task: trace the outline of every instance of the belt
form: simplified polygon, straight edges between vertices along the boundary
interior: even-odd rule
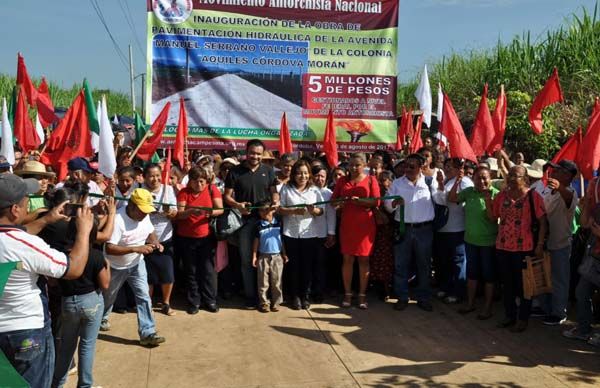
[[[425,221],[427,222],[415,223],[405,223],[406,228],[407,227],[418,228],[428,226],[432,224],[432,221]]]

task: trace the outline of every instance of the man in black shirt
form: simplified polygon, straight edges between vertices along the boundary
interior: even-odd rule
[[[251,211],[247,208],[266,199],[270,199],[274,207],[279,207],[279,195],[276,189],[277,178],[272,168],[261,163],[262,157],[265,147],[261,140],[249,140],[246,146],[246,161],[231,169],[226,177],[225,184],[224,200],[227,206],[238,209],[243,215],[245,222],[244,226],[238,231],[236,236],[241,262],[242,276],[247,307],[254,308],[257,302],[256,269],[252,266],[252,245],[255,234],[255,228],[258,218],[255,211]]]

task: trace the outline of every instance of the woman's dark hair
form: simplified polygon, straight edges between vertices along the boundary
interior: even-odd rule
[[[326,173],[326,180],[328,176],[329,178],[329,173],[326,167],[322,165],[315,165],[317,166],[313,166],[311,172],[313,176],[314,176],[320,172],[323,171],[327,172]]]
[[[393,173],[391,171],[385,170],[380,173],[379,180],[382,181],[387,179],[393,181],[395,177]]]
[[[295,177],[301,167],[306,167],[308,172],[309,178],[307,185],[307,186],[311,186],[313,184],[312,181],[313,176],[312,175],[310,163],[305,160],[301,159],[294,164],[291,170],[289,184],[295,187],[296,187]]]
[[[210,184],[211,178],[209,172],[205,169],[198,167],[194,167],[189,170],[188,175],[188,176],[190,180],[195,180],[201,178],[207,180]]]
[[[146,165],[143,170],[143,176],[145,179],[150,170],[156,168],[160,170],[162,173],[162,170],[159,164],[155,163],[151,163],[147,165]]]
[[[87,184],[80,182],[68,181],[62,188],[49,191],[45,193],[44,197],[48,205],[48,209],[52,209],[57,206],[66,201],[75,202],[81,202],[89,193],[89,188]]]
[[[136,174],[135,168],[131,166],[124,166],[126,167],[122,167],[118,168],[116,172],[119,177],[123,175],[129,175],[133,178]]]

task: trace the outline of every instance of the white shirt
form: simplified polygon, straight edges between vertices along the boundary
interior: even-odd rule
[[[146,216],[142,221],[135,221],[128,216],[126,212],[126,207],[123,207],[117,211],[114,222],[113,232],[107,243],[119,246],[126,247],[140,246],[145,245],[147,238],[154,230],[150,217]],[[105,254],[111,265],[111,267],[117,270],[131,268],[138,264],[143,257],[142,253],[130,253],[118,256]]]
[[[19,227],[7,226],[0,228],[0,263],[21,262],[23,268],[13,270],[4,289],[4,293],[0,300],[0,333],[17,330],[32,329],[41,329],[44,325],[44,311],[39,288],[36,284],[40,275],[56,278],[61,278],[68,270],[68,259],[65,254],[53,249],[40,238],[29,234]]]
[[[547,248],[551,250],[556,250],[564,248],[571,244],[572,232],[572,225],[575,212],[578,202],[578,198],[577,194],[570,186],[566,189],[573,193],[573,198],[568,209],[564,200],[558,191],[552,192],[552,190],[546,187],[542,192],[543,199],[549,226],[549,234],[547,242]]]
[[[431,193],[423,175],[421,173],[415,185],[405,176],[395,179],[385,196],[401,196],[404,202],[404,223],[419,223],[432,221],[435,215],[431,194],[434,193],[434,198],[443,196],[443,191],[438,192],[436,178],[432,179],[431,186]],[[400,217],[399,207],[392,207],[393,200],[385,200],[384,204],[389,213],[395,212],[394,219],[401,222]],[[436,202],[441,202],[437,199]]]
[[[543,192],[545,188],[544,184],[541,178],[539,180],[530,185],[530,189],[534,189],[537,193],[543,196]]]
[[[335,235],[336,229],[336,210],[330,203],[324,206],[324,214],[315,218],[314,222],[318,237],[323,238],[327,237],[327,235]],[[332,191],[328,188],[325,187],[318,190],[320,190],[323,201],[329,201],[332,195]]]
[[[287,215],[283,216],[283,229],[282,233],[286,236],[294,238],[310,238],[321,237],[318,233],[319,231],[317,226],[316,219],[324,215],[314,216],[306,212],[301,215]],[[315,186],[310,186],[301,192],[291,185],[287,184],[282,187],[280,194],[280,203],[282,207],[301,204],[310,204],[323,201],[323,198],[320,189]],[[324,204],[318,207],[324,208]]]
[[[163,206],[159,205],[155,205],[157,212],[150,214],[150,219],[154,227],[155,232],[158,238],[159,242],[163,242],[172,238],[173,232],[173,228],[171,220],[167,218],[163,212]],[[165,185],[161,184],[159,189],[157,192],[153,192],[144,185],[143,187],[152,193],[153,198],[153,202],[160,202],[169,204],[173,204],[173,206],[169,206],[169,210],[177,210],[176,204],[177,202],[173,188],[170,186],[166,186],[168,190],[164,190]]]
[[[455,232],[463,232],[465,229],[465,221],[464,202],[459,204],[447,201],[447,195],[455,184],[456,178],[452,178],[445,183],[444,188],[444,194],[441,198],[440,204],[442,204],[448,207],[448,221],[443,227],[438,230],[438,232],[448,233]],[[470,178],[464,176],[461,181],[457,193],[464,190],[469,187],[473,187],[474,185]]]

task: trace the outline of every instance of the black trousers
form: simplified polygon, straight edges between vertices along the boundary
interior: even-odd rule
[[[179,237],[181,250],[184,266],[184,271],[186,282],[186,293],[188,302],[192,305],[197,306],[212,304],[216,303],[217,287],[217,274],[215,268],[215,257],[216,241],[213,237],[197,238]]]
[[[311,283],[313,262],[319,248],[322,243],[320,238],[292,238],[287,236],[283,236],[283,241],[285,246],[285,250],[289,260],[288,267],[290,287],[289,290],[292,297],[299,297],[303,299],[308,297],[308,293]]]
[[[523,294],[523,286],[522,271],[525,267],[525,257],[531,253],[527,252],[512,252],[501,250],[497,250],[497,256],[501,273],[501,277],[504,288],[503,289],[505,314],[506,318],[528,321],[531,311],[531,300],[524,299]],[[516,300],[518,296],[521,303],[517,307]]]
[[[326,266],[326,257],[325,238],[318,238],[318,243],[315,248],[317,248],[313,255],[312,272],[312,282],[310,286],[311,292],[312,297],[323,297],[326,286],[327,269]]]

